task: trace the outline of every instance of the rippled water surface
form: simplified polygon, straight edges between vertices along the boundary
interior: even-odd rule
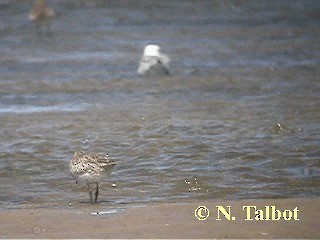
[[[36,206],[65,206],[71,203],[89,203],[89,198],[86,189],[76,185],[68,170],[68,164],[74,152],[79,149],[106,153],[118,163],[108,181],[103,187],[99,197],[104,206],[159,201],[183,201],[205,199],[279,198],[296,197],[320,197],[320,67],[320,38],[319,1],[69,1],[48,1],[56,10],[56,17],[52,23],[52,35],[36,34],[35,27],[26,20],[32,1],[1,1],[0,7],[0,208],[13,208]],[[164,52],[171,57],[171,76],[143,78],[136,75],[136,71],[144,46],[151,43],[159,44]],[[118,186],[112,189],[111,182]]]

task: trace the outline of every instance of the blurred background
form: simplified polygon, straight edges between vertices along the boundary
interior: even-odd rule
[[[53,8],[56,15],[51,23],[50,33],[37,33],[35,24],[27,20],[33,2],[25,0],[0,0],[0,208],[13,208],[44,206],[67,206],[71,204],[89,204],[89,197],[86,190],[76,185],[68,171],[68,165],[74,151],[81,149],[106,153],[118,164],[102,189],[99,197],[101,207],[147,203],[158,201],[192,201],[202,199],[240,199],[306,197],[319,197],[320,167],[320,84],[319,79],[320,1],[149,1],[145,0],[121,1],[48,0],[47,4]],[[136,72],[146,44],[158,44],[171,59],[170,69],[171,77],[139,77]],[[117,188],[111,188],[111,182],[116,182]]]

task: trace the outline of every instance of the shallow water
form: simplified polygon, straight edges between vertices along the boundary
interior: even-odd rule
[[[103,187],[99,197],[101,206],[136,204],[158,201],[182,201],[206,199],[280,198],[295,197],[319,197],[320,169],[320,102],[319,53],[320,25],[318,13],[320,6],[318,1],[241,2],[229,1],[120,1],[48,1],[55,9],[58,15],[52,24],[52,35],[36,34],[34,26],[28,23],[26,17],[32,1],[0,1],[0,137],[0,205],[1,209],[40,206],[67,206],[71,204],[88,204],[89,197],[85,189],[77,186],[68,171],[68,164],[75,150],[81,149],[106,153],[118,163],[108,181]],[[145,44],[158,43],[171,58],[171,77],[141,78],[135,74]],[[118,186],[112,189],[111,182]]]

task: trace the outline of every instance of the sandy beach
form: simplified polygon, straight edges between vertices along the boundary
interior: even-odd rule
[[[131,208],[115,214],[101,214],[93,215],[89,205],[87,209],[76,210],[72,209],[45,209],[41,208],[35,209],[3,210],[0,214],[0,237],[5,238],[265,238],[320,238],[320,219],[319,215],[320,205],[320,199],[292,199],[276,200],[267,200],[220,201],[189,203],[156,203],[143,207]],[[282,213],[287,209],[286,216],[287,220],[282,219],[276,220],[244,220],[248,218],[255,219],[256,215],[254,209],[248,215],[247,211],[243,210],[244,206],[254,206],[258,209],[266,211],[265,206],[273,206]],[[195,210],[200,206],[204,206],[210,211],[208,216],[205,211],[200,212],[200,216],[207,216],[206,220],[199,221],[195,215]],[[229,219],[221,212],[218,217],[217,206],[223,206],[230,214]],[[290,215],[289,211],[297,209],[297,216]],[[230,206],[230,212],[226,206]]]

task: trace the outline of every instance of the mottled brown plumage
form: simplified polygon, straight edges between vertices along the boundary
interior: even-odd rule
[[[33,6],[28,16],[28,19],[33,22],[33,21],[36,22],[39,29],[38,30],[41,28],[48,28],[48,26],[50,23],[51,19],[55,16],[54,12],[52,8],[48,6],[44,0],[37,0],[37,1]]]
[[[111,172],[113,167],[114,167],[115,163],[114,161],[108,159],[108,155],[97,153],[85,153],[81,151],[79,152],[75,152],[70,162],[69,167],[70,171],[75,179],[77,183],[86,184],[88,187],[91,203],[93,203],[93,199],[92,195],[91,184],[95,184],[96,186],[95,198],[95,202],[97,202],[99,191],[99,183]]]

